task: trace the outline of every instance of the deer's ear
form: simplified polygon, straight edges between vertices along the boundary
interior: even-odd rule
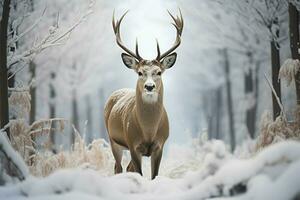
[[[163,59],[162,64],[164,68],[164,69],[168,69],[172,67],[175,63],[176,62],[177,54],[176,52],[173,53],[167,56]]]
[[[126,66],[127,67],[131,69],[136,69],[137,63],[138,63],[136,59],[133,57],[125,53],[122,53],[121,55],[123,62]]]

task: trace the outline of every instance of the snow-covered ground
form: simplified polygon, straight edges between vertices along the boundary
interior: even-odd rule
[[[128,199],[132,200],[151,199],[178,199],[182,200],[189,199],[229,199],[284,200],[300,198],[300,142],[288,141],[275,144],[246,159],[239,158],[235,155],[230,154],[226,149],[224,143],[220,141],[208,141],[191,150],[176,150],[177,156],[170,150],[168,157],[163,160],[160,176],[151,182],[147,176],[143,177],[135,173],[125,173],[117,175],[109,176],[109,172],[101,171],[88,168],[65,169],[56,171],[50,175],[44,178],[28,177],[25,181],[0,187],[0,199],[10,200],[17,199],[92,199]],[[143,168],[149,167],[147,160]]]

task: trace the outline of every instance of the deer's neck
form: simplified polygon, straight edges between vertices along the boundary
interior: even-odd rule
[[[142,92],[138,90],[138,87],[136,90],[136,112],[137,120],[144,134],[148,135],[151,134],[155,134],[157,130],[162,116],[163,108],[163,85],[161,85],[160,89],[158,92],[158,96],[157,101],[151,103],[144,100],[142,96]]]

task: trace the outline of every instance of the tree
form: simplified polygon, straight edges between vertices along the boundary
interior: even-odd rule
[[[8,96],[8,81],[7,76],[8,78],[7,67],[7,34],[9,17],[10,9],[10,0],[4,0],[3,6],[2,17],[0,25],[0,128],[2,128],[9,123],[9,115]],[[7,128],[6,131],[9,138],[10,138],[10,135],[9,128]]]
[[[261,1],[259,0],[255,0],[253,4],[252,3],[254,13],[254,17],[258,23],[260,25],[266,29],[269,37],[271,54],[272,84],[274,88],[277,95],[281,102],[281,87],[279,78],[280,62],[280,39],[282,38],[280,34],[280,27],[282,23],[282,16],[284,16],[286,12],[285,5],[286,4],[285,0],[265,0]],[[274,120],[280,115],[281,111],[280,106],[277,101],[275,96],[272,92],[273,114],[273,118]]]
[[[73,89],[72,96],[72,121],[73,125],[76,130],[79,130],[79,118],[78,111],[77,94],[76,89]],[[75,136],[76,132],[75,133],[71,133],[71,139],[70,137],[71,144],[74,144],[75,140]]]
[[[222,93],[223,87],[221,86],[216,87],[218,88],[211,88],[203,93],[202,98],[203,104],[206,106],[203,106],[204,112],[205,117],[207,122],[207,130],[208,138],[211,139],[222,139],[221,127],[222,111],[223,104],[222,102],[223,98]]]
[[[248,70],[248,71],[244,73],[245,80],[245,85],[244,90],[245,88],[245,94],[248,99],[249,102],[247,106],[246,113],[246,125],[250,136],[253,140],[255,137],[255,131],[256,115],[257,111],[258,95],[258,89],[259,81],[258,77],[259,63],[261,62],[257,61],[255,62],[253,57],[253,53],[254,52],[250,51],[248,53],[249,63],[251,66]]]
[[[223,107],[222,100],[222,87],[218,87],[216,90],[216,120],[216,133],[215,138],[218,139],[222,139],[221,132],[221,125],[222,109],[222,105]]]
[[[229,126],[229,130],[230,140],[231,150],[234,151],[236,145],[235,132],[234,123],[235,125],[234,116],[233,104],[231,87],[230,68],[230,65],[229,60],[228,49],[224,48],[221,52],[223,54],[224,60],[224,67],[226,91],[227,100],[228,108]]]
[[[104,96],[104,88],[102,87],[100,87],[99,92],[99,97],[100,113],[99,111],[100,115],[100,136],[105,139],[108,139],[108,134],[106,133],[104,114],[105,99]]]
[[[58,23],[58,19],[56,22],[56,26],[51,26],[48,33],[44,35],[44,36],[41,40],[35,39],[34,45],[17,51],[12,54],[9,49],[13,49],[15,52],[16,44],[35,28],[40,22],[46,10],[43,11],[41,16],[39,17],[31,24],[23,30],[21,32],[18,28],[24,20],[12,19],[17,21],[9,24],[14,24],[14,26],[10,27],[10,37],[8,37],[8,29],[10,17],[10,0],[4,0],[3,7],[0,31],[0,127],[3,127],[8,124],[9,120],[8,90],[8,79],[12,77],[27,65],[33,57],[48,48],[64,44],[66,40],[73,30],[91,13],[90,10],[82,15],[74,24],[67,29],[63,31],[59,32]],[[20,18],[23,19],[28,16],[28,11],[26,5],[28,2],[24,1],[16,13],[21,15]],[[10,70],[12,74],[8,78],[8,70]],[[9,137],[10,137],[9,131],[7,127],[6,131]],[[20,63],[25,63],[21,66]],[[31,1],[28,3],[33,3]],[[10,53],[8,56],[8,52]]]
[[[50,95],[49,94],[50,100],[49,105],[50,115],[50,119],[52,119],[56,117],[56,107],[55,102],[56,98],[55,83],[54,85],[56,75],[55,72],[52,72],[50,76],[51,76],[51,79],[49,87]],[[52,150],[53,151],[55,152],[55,124],[51,124],[50,133],[50,139]]]
[[[85,101],[86,103],[86,110],[87,126],[87,132],[86,139],[87,143],[91,143],[93,139],[93,122],[92,109],[91,100],[89,95],[86,95]]]
[[[255,137],[257,117],[257,107],[259,102],[258,98],[259,80],[258,76],[260,63],[270,58],[266,49],[268,38],[265,30],[261,28],[258,30],[259,24],[254,22],[252,15],[253,15],[252,4],[248,3],[250,1],[236,0],[224,1],[218,1],[213,3],[209,2],[209,7],[212,7],[211,12],[213,17],[207,16],[207,12],[204,13],[202,18],[212,20],[206,24],[210,30],[215,27],[213,34],[209,34],[207,39],[212,41],[210,45],[214,48],[217,43],[220,49],[226,48],[231,57],[229,58],[230,62],[230,71],[234,74],[241,74],[234,79],[231,78],[231,93],[233,104],[237,101],[243,101],[243,107],[238,107],[234,110],[233,114],[245,113],[245,117],[240,117],[236,119],[234,127],[246,126],[249,134],[253,139]],[[241,83],[244,83],[244,90],[236,90],[236,85]],[[223,52],[220,55],[224,61],[224,58]],[[201,22],[201,26],[203,26],[203,22]],[[225,74],[224,72],[221,76]]]
[[[299,12],[296,7],[295,5],[290,2],[289,5],[289,20],[290,40],[290,44],[292,59],[296,59],[300,60],[300,56],[299,51],[300,47],[299,34]],[[297,100],[297,105],[300,105],[300,72],[299,69],[295,77],[296,94]]]

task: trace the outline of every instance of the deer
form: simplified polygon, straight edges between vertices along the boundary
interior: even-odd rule
[[[175,17],[168,11],[174,22],[173,24],[177,32],[175,41],[172,47],[165,52],[161,54],[158,40],[156,39],[157,58],[151,60],[147,60],[142,58],[139,53],[137,40],[136,39],[135,52],[132,51],[125,46],[120,35],[120,25],[128,10],[116,22],[113,12],[112,23],[113,29],[115,36],[117,45],[124,51],[121,55],[122,60],[125,66],[135,72],[138,76],[137,84],[135,89],[120,89],[112,93],[109,97],[105,105],[104,112],[104,117],[113,156],[115,160],[114,174],[123,173],[121,162],[122,160],[123,150],[129,150],[131,159],[126,169],[127,172],[136,172],[143,176],[141,164],[143,156],[151,157],[151,179],[154,179],[158,174],[164,145],[169,135],[169,124],[167,112],[163,104],[163,94],[164,90],[163,86],[162,75],[166,70],[171,68],[175,63],[177,56],[175,50],[180,45],[183,26],[183,17],[179,8],[180,15]]]

